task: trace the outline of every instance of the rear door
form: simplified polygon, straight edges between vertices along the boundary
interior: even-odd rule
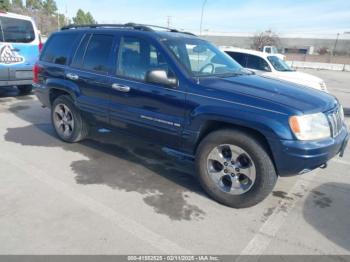
[[[38,58],[39,52],[39,38],[38,33],[34,24],[31,20],[16,18],[2,15],[0,18],[0,62],[1,80],[32,80],[32,69]]]
[[[79,94],[77,98],[77,103],[82,113],[91,121],[98,122],[109,123],[108,108],[109,104],[110,80],[110,73],[112,66],[113,56],[112,56],[115,40],[115,35],[112,33],[89,33],[83,37],[79,46],[77,49],[70,67],[66,68],[65,74],[68,81],[72,81],[79,89]]]

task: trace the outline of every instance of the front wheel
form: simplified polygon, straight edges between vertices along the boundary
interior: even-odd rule
[[[71,143],[77,142],[82,140],[87,137],[88,133],[88,125],[82,117],[79,111],[74,104],[70,96],[66,95],[62,95],[55,99],[52,106],[51,115],[53,125],[57,134],[63,141]]]
[[[261,144],[255,137],[236,130],[220,130],[212,133],[203,139],[198,148],[196,158],[196,167],[200,182],[205,191],[213,198],[219,202],[225,205],[236,208],[243,208],[255,205],[267,197],[271,192],[276,184],[277,178],[276,172],[272,161],[269,155]]]

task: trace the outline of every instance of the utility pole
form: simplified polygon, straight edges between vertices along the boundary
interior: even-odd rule
[[[59,16],[60,18],[59,13],[59,12],[57,9],[57,29],[59,32],[60,28],[60,21]]]
[[[172,17],[171,16],[167,16],[167,28],[170,28],[171,24],[171,21]]]
[[[68,11],[67,3],[66,2],[65,9],[65,20],[64,18],[65,22],[64,20],[65,25],[68,25],[69,24]]]
[[[339,38],[340,33],[337,33],[337,35],[334,46],[333,50],[332,54],[333,52],[333,56],[335,56],[335,53],[337,45]]]
[[[203,23],[204,9],[207,2],[207,0],[204,0],[202,4],[201,14],[200,25],[200,37],[202,34],[202,27]]]

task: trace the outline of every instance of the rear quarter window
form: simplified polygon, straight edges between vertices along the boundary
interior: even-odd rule
[[[45,47],[42,53],[40,60],[45,62],[57,64],[62,65],[66,65],[68,62],[71,51],[73,46],[75,46],[76,41],[78,40],[79,34],[68,33],[66,34],[57,34],[52,36],[45,45]]]
[[[4,17],[0,17],[0,42],[26,43],[29,43],[35,40],[35,33],[33,25],[31,21],[14,18]]]

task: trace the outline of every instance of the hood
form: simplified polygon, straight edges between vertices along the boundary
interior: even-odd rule
[[[219,98],[247,104],[251,104],[251,106],[259,106],[268,109],[274,108],[276,104],[282,106],[286,112],[314,113],[319,112],[324,112],[334,108],[338,103],[335,97],[324,92],[278,80],[255,75],[244,75],[240,76],[223,78],[202,78],[199,85],[203,86],[204,90],[211,91],[210,95]]]
[[[290,71],[286,72],[275,72],[263,74],[264,76],[269,77],[275,78],[297,84],[306,86],[320,90],[322,90],[323,86],[321,84],[325,82],[320,78],[306,73],[294,71]]]

